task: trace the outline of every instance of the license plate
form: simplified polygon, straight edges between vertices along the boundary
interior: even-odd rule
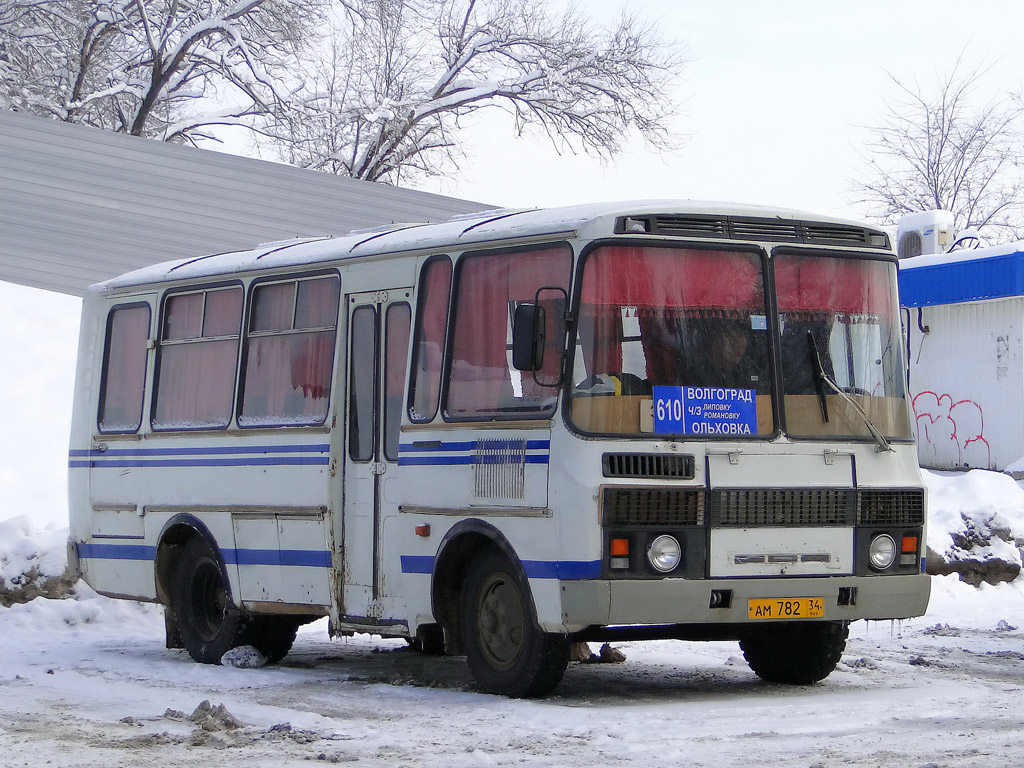
[[[810,619],[824,617],[824,597],[802,597],[793,598],[748,599],[748,619],[764,620]]]

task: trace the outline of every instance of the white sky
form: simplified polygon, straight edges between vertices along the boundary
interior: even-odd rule
[[[548,206],[599,200],[654,198],[699,198],[782,206],[859,219],[863,214],[853,203],[849,180],[858,173],[858,154],[867,135],[862,127],[876,121],[886,96],[894,94],[885,72],[927,85],[950,68],[965,45],[969,61],[994,65],[980,97],[1020,87],[1024,64],[1024,3],[1019,0],[928,1],[878,0],[844,3],[813,0],[737,0],[719,3],[673,0],[648,0],[631,5],[658,22],[665,37],[686,42],[689,60],[677,96],[685,109],[675,126],[690,139],[670,156],[653,155],[638,142],[613,161],[556,153],[543,138],[514,140],[509,119],[493,116],[473,122],[468,131],[467,158],[459,177],[433,180],[419,188],[507,206]],[[0,397],[4,439],[0,441],[0,520],[26,513],[42,523],[66,521],[66,453],[79,300],[0,283]],[[619,0],[590,0],[580,5],[597,21],[614,19],[623,5]]]

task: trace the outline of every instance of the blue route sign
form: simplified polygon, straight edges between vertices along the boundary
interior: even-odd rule
[[[746,435],[757,433],[756,390],[712,387],[653,386],[655,426],[654,431],[661,434]]]

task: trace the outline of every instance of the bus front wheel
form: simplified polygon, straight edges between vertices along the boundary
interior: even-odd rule
[[[815,621],[781,623],[756,627],[741,639],[740,646],[748,665],[758,676],[767,681],[787,684],[808,685],[822,680],[833,671],[841,659],[848,635],[848,621]]]
[[[231,605],[219,559],[204,538],[197,536],[186,542],[175,571],[171,598],[182,642],[193,659],[199,663],[217,664],[226,652],[247,641],[250,625],[245,616]]]
[[[506,558],[494,549],[480,555],[471,564],[462,594],[461,619],[463,644],[471,672],[479,684],[490,692],[521,698],[539,697],[551,692],[560,682],[568,663],[569,643],[564,635],[543,632],[538,626],[533,613],[528,586]]]

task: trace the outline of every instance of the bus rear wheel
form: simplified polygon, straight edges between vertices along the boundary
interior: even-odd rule
[[[461,618],[463,644],[471,672],[479,684],[490,692],[521,698],[539,697],[550,693],[560,682],[568,663],[569,645],[566,636],[543,632],[536,623],[527,584],[503,555],[493,550],[477,556],[471,565],[462,595]]]
[[[192,658],[199,663],[217,664],[227,651],[248,641],[251,626],[246,617],[231,604],[220,561],[204,538],[196,536],[186,543],[175,570],[171,598],[182,642]]]
[[[754,628],[740,640],[740,646],[748,665],[758,676],[767,681],[787,684],[808,685],[822,680],[833,671],[841,659],[848,635],[848,621],[816,621],[772,624]]]

